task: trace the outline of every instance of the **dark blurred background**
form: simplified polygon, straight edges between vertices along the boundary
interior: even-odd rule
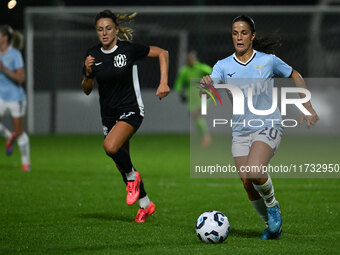
[[[211,6],[245,5],[273,5],[271,6],[280,5],[312,5],[317,4],[318,0],[261,0],[254,1],[250,0],[175,0],[150,0],[144,1],[132,0],[126,1],[128,0],[98,0],[94,1],[86,0],[18,0],[17,5],[14,9],[10,10],[7,7],[8,0],[0,0],[0,24],[11,24],[16,29],[23,29],[23,18],[24,8],[30,6],[34,7],[45,6],[149,6],[153,5],[162,6],[181,6],[185,5],[194,6]]]

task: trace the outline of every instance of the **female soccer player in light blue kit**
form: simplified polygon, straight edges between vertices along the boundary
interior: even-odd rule
[[[11,132],[0,122],[0,135],[4,137],[7,140],[6,145],[6,149],[7,155],[11,155],[13,150],[13,144],[16,138],[21,154],[22,170],[27,171],[31,170],[29,137],[23,128],[24,118],[26,107],[26,96],[22,84],[25,79],[23,58],[19,50],[12,46],[13,41],[18,39],[15,37],[18,36],[9,25],[4,25],[0,27],[0,121],[4,115],[8,112],[12,119],[14,132]]]
[[[247,103],[245,103],[245,115],[233,115],[232,139],[232,152],[236,166],[250,201],[253,206],[267,226],[262,234],[261,239],[277,239],[281,237],[282,233],[281,227],[282,221],[279,203],[275,198],[273,185],[270,176],[266,173],[259,171],[250,172],[242,171],[242,169],[260,169],[268,164],[271,158],[275,153],[280,143],[282,134],[280,109],[276,109],[271,115],[255,115],[248,108]],[[235,53],[228,57],[217,62],[213,68],[211,75],[203,77],[202,82],[205,84],[222,83],[231,84],[240,88],[245,96],[245,102],[247,101],[248,89],[253,89],[253,105],[255,109],[262,110],[270,109],[272,105],[272,95],[273,83],[271,79],[275,77],[289,77],[293,78],[297,87],[306,88],[304,81],[298,72],[274,55],[269,54],[276,45],[274,41],[260,41],[256,39],[255,24],[253,20],[247,16],[237,16],[232,23],[232,37]],[[309,100],[304,106],[312,115],[302,115],[300,125],[306,119],[308,127],[319,119]],[[261,119],[261,124],[248,121],[254,119]],[[277,119],[277,122],[265,121],[268,119]],[[255,90],[251,84],[256,84]],[[259,86],[258,81],[261,81]]]

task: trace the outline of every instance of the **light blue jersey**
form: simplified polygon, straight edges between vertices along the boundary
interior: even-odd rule
[[[252,133],[263,127],[274,127],[282,131],[281,122],[282,120],[280,112],[278,108],[271,114],[267,115],[257,115],[252,113],[248,107],[248,89],[252,88],[252,95],[253,105],[256,110],[266,110],[271,108],[272,104],[272,95],[274,82],[273,77],[288,77],[292,74],[293,69],[279,58],[274,55],[260,52],[254,50],[252,57],[248,61],[244,63],[237,59],[236,55],[234,54],[216,63],[211,73],[211,77],[215,83],[219,83],[230,84],[236,86],[242,90],[245,99],[244,110],[245,110],[244,115],[233,115],[232,121],[233,125],[232,128],[233,136],[238,136]]]
[[[7,76],[0,70],[0,98],[5,101],[10,102],[16,101],[14,102],[22,101],[26,100],[25,92],[21,84],[16,83]],[[20,68],[24,67],[23,59],[21,53],[16,49],[10,46],[6,52],[2,55],[0,55],[0,60],[4,65],[6,67],[12,71],[15,71]]]

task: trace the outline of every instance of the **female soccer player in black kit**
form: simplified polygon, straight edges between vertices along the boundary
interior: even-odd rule
[[[142,122],[144,114],[144,109],[140,91],[137,70],[136,61],[145,57],[159,57],[161,77],[159,86],[155,95],[161,99],[169,94],[168,79],[168,52],[160,48],[153,46],[146,46],[130,42],[132,37],[132,29],[120,26],[121,23],[129,21],[136,15],[135,13],[130,15],[122,14],[116,15],[108,10],[104,10],[96,15],[95,20],[96,29],[100,44],[90,48],[87,52],[84,64],[84,78],[82,82],[82,87],[85,94],[89,95],[93,89],[94,83],[94,78],[96,78],[99,88],[101,115],[105,139],[104,142],[104,148],[107,155],[113,159],[122,175],[126,186],[127,194],[126,203],[132,206],[138,199],[140,207],[136,217],[135,222],[144,222],[146,218],[155,212],[156,208],[146,194],[140,174],[134,168],[132,164],[129,152],[129,140],[138,129]]]

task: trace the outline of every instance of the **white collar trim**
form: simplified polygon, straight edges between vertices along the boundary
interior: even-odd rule
[[[114,52],[118,47],[116,44],[112,49],[108,50],[106,50],[102,47],[101,46],[101,51],[106,54],[109,54]]]
[[[245,62],[243,62],[237,58],[236,54],[234,52],[233,56],[238,62],[244,65],[247,65],[253,58],[256,53],[256,50],[253,49],[253,52],[250,58]]]

